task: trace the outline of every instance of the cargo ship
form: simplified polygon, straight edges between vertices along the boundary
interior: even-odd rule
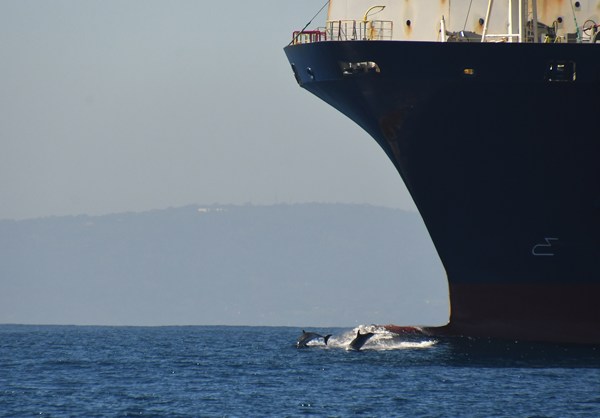
[[[382,0],[332,0],[325,4],[327,10],[323,25],[296,30],[284,50],[298,84],[350,118],[374,138],[398,170],[425,223],[447,275],[450,306],[448,324],[421,328],[389,326],[391,330],[439,335],[483,337],[561,343],[600,344],[600,106],[600,0]]]

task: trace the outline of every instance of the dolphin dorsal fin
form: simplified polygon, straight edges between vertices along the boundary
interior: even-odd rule
[[[357,332],[357,336],[358,338],[361,334],[360,335],[360,330],[358,330]]]

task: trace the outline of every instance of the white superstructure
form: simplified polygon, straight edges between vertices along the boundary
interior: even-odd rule
[[[593,42],[600,18],[600,0],[330,0],[327,21],[324,31],[328,40],[366,39],[377,40],[447,41],[466,39],[493,42]]]

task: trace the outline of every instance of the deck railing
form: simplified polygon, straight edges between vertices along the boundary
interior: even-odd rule
[[[367,40],[391,40],[393,33],[393,22],[380,20],[363,21],[355,20],[336,20],[326,22],[326,27],[308,31],[294,31],[292,41],[293,44],[302,44],[326,41]]]
[[[304,44],[318,42],[327,40],[327,34],[324,30],[318,29],[317,30],[303,31],[293,31],[293,37],[292,44]]]
[[[337,20],[333,21],[327,21],[325,30],[327,34],[327,38],[331,40],[391,40],[393,33],[393,22],[380,20],[361,21],[353,20]]]

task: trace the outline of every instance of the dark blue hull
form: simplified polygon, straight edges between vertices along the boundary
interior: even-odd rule
[[[423,218],[448,275],[451,309],[450,324],[432,332],[562,342],[600,343],[600,156],[599,115],[600,85],[600,48],[592,44],[509,44],[347,41],[288,46],[285,50],[300,85],[354,120],[377,141],[399,171]],[[348,71],[349,63],[359,64],[359,71]]]

